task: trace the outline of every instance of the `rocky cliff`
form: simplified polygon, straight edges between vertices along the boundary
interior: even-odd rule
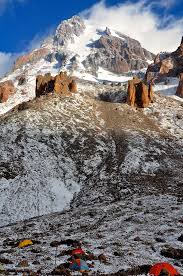
[[[13,83],[10,79],[9,81],[0,82],[0,103],[4,103],[8,101],[9,97],[15,93],[15,88]]]
[[[94,53],[89,54],[83,62],[84,66],[89,70],[90,68],[94,69],[95,68],[101,67],[112,72],[119,74],[128,72],[134,70],[139,70],[148,66],[148,61],[154,57],[153,54],[143,49],[139,42],[127,36],[123,35],[117,32],[115,37],[107,28],[103,35],[96,41],[90,46],[94,49]]]
[[[105,29],[97,29],[91,26],[84,20],[78,16],[74,16],[71,19],[63,21],[57,28],[52,37],[47,41],[42,43],[42,47],[22,57],[18,58],[15,64],[14,69],[20,68],[24,65],[44,59],[51,63],[56,62],[61,69],[80,70],[78,71],[89,72],[96,76],[99,68],[100,67],[117,74],[124,73],[134,70],[139,70],[148,66],[149,61],[153,61],[154,55],[141,47],[141,44],[137,41],[129,37],[109,29],[108,27]]]
[[[183,38],[182,38],[180,46],[177,49],[177,50],[171,53],[161,53],[156,56],[154,60],[154,63],[150,64],[148,67],[146,75],[146,79],[147,81],[151,80],[160,81],[166,78],[167,77],[178,77],[181,72],[182,74],[183,70]]]

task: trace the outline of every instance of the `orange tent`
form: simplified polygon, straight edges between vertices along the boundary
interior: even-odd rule
[[[181,275],[180,274],[171,264],[167,263],[163,262],[165,263],[158,263],[152,266],[149,272],[150,275],[159,276],[159,275],[162,270],[166,270],[171,276]]]

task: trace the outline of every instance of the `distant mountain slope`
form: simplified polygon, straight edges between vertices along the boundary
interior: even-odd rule
[[[14,67],[16,69],[28,64],[29,63],[38,61],[43,57],[50,62],[56,61],[60,69],[69,69],[73,71],[85,71],[90,73],[96,75],[99,67],[101,67],[106,70],[116,73],[124,73],[133,70],[138,70],[147,67],[149,61],[152,61],[154,55],[143,48],[139,42],[129,37],[114,31],[110,30],[110,26],[105,28],[99,26],[97,30],[93,25],[89,25],[87,21],[77,16],[75,16],[70,19],[62,22],[57,28],[55,34],[42,44],[41,48],[23,57],[18,58]]]
[[[149,80],[153,79],[156,81],[160,81],[164,80],[168,77],[178,77],[182,72],[183,74],[183,36],[182,38],[181,43],[177,50],[171,53],[163,52],[165,53],[159,53],[156,57],[153,63],[149,65],[146,74],[146,79]]]
[[[104,264],[94,257],[95,266],[91,268],[91,274],[108,276],[127,275],[123,272],[117,275],[118,271],[145,265],[151,265],[157,262],[169,262],[177,266],[178,272],[183,273],[182,260],[178,257],[173,259],[163,256],[162,249],[167,250],[171,247],[182,250],[182,242],[177,240],[182,233],[183,213],[183,191],[182,187],[183,169],[182,157],[183,153],[183,108],[180,102],[157,95],[155,103],[144,111],[132,108],[121,101],[127,93],[114,87],[82,81],[79,85],[79,92],[68,98],[46,97],[28,104],[23,111],[8,114],[1,118],[0,151],[1,158],[0,163],[1,180],[0,207],[0,221],[1,225],[23,219],[48,213],[47,215],[20,222],[16,224],[0,228],[0,240],[1,260],[5,259],[11,261],[9,265],[3,264],[7,271],[13,269],[21,274],[23,268],[17,267],[20,261],[27,260],[29,264],[28,270],[36,271],[41,269],[41,275],[50,275],[54,268],[67,260],[69,256],[65,256],[63,251],[71,248],[61,244],[57,250],[49,244],[53,241],[75,239],[83,242],[82,247],[97,256],[103,254],[107,257],[108,263]],[[16,247],[17,242],[27,237],[34,241],[34,246],[22,249]],[[57,211],[62,211],[65,206],[70,208],[60,213],[49,213]],[[145,275],[141,270],[137,275]]]
[[[63,21],[57,28],[54,34],[50,37],[43,41],[40,47],[25,55],[18,58],[15,63],[11,72],[0,81],[12,80],[16,88],[16,93],[10,97],[7,103],[0,104],[0,116],[18,104],[29,100],[35,98],[35,91],[36,75],[41,74],[50,73],[55,75],[62,70],[82,79],[96,81],[112,81],[123,82],[131,79],[133,74],[143,70],[144,73],[149,63],[153,61],[154,55],[143,48],[139,42],[127,36],[114,31],[107,27],[95,27],[89,24],[87,20],[84,20],[78,16],[75,16],[70,19]],[[22,76],[27,81],[20,86],[19,80]]]
[[[131,193],[131,187],[136,190],[141,185],[141,191],[145,192],[147,185],[153,190],[163,191],[168,187],[173,187],[173,194],[178,194],[181,187],[183,169],[180,160],[182,152],[181,139],[183,132],[183,111],[180,103],[170,99],[165,99],[157,96],[155,104],[143,113],[135,110],[122,102],[127,93],[117,87],[113,87],[111,92],[111,86],[86,82],[80,82],[78,93],[68,98],[52,97],[43,97],[21,107],[19,111],[11,112],[1,117],[0,150],[1,159],[0,164],[0,225],[1,225],[36,216],[62,210],[70,206],[71,201],[74,196],[74,207],[82,202],[83,206],[98,200],[99,196],[103,198],[103,193],[109,193],[111,198],[121,197],[121,189]]]

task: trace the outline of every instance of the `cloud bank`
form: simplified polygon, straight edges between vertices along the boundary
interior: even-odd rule
[[[1,77],[7,73],[11,68],[13,64],[13,63],[17,57],[18,56],[10,53],[6,53],[0,52],[0,77]]]
[[[156,54],[161,51],[174,51],[179,46],[182,35],[183,18],[179,19],[174,18],[170,13],[171,7],[182,0],[140,0],[135,4],[128,1],[112,6],[107,6],[104,0],[102,0],[89,9],[79,14],[86,19],[97,28],[100,26],[105,28],[107,26],[113,29],[130,36],[140,41],[143,47]],[[21,55],[24,53],[14,54],[0,52],[0,77],[10,70],[11,67],[17,56]],[[30,51],[40,46],[40,42],[54,32],[52,27],[43,34],[36,35],[26,48],[24,52]],[[2,15],[6,9],[11,8],[16,3],[23,4],[29,0],[0,0],[0,15]],[[161,18],[154,11],[155,7],[161,8],[163,12]]]
[[[165,11],[171,7],[175,2],[175,0],[149,1],[143,0],[139,0],[136,4],[128,2],[123,3],[113,6],[107,6],[105,1],[101,1],[93,6],[88,10],[81,13],[81,16],[88,20],[92,24],[96,26],[101,26],[105,27],[107,26],[140,41],[143,47],[152,52],[157,53],[161,51],[172,51],[176,49],[179,45],[181,40],[182,34],[183,18],[177,19],[172,16],[167,17],[161,16],[161,18],[153,11],[153,7],[157,6]]]

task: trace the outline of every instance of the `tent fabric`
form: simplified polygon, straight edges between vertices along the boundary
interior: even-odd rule
[[[84,260],[80,259],[77,259],[73,261],[70,265],[70,269],[74,271],[89,271],[89,268],[87,264]]]
[[[33,245],[33,242],[30,240],[24,240],[20,242],[18,247],[21,248],[27,247],[28,246]]]
[[[72,251],[72,255],[84,255],[85,254],[84,250],[80,248],[77,248]]]
[[[181,275],[180,274],[171,264],[167,263],[158,263],[154,265],[153,265],[150,270],[149,273],[150,275],[159,276],[159,274],[160,274],[162,270],[166,270],[171,276]]]

